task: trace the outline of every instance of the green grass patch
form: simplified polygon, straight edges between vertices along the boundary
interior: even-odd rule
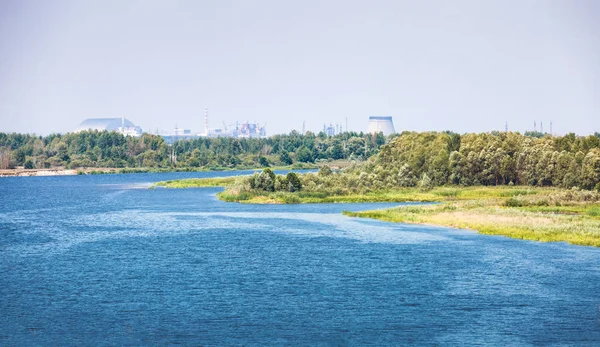
[[[194,178],[177,180],[173,180],[158,182],[153,185],[153,187],[178,188],[186,188],[209,187],[224,187],[233,184],[239,176],[232,176],[228,177],[204,178]]]
[[[568,242],[573,244],[600,247],[600,206],[590,205],[559,207],[502,207],[489,201],[481,201],[477,203],[470,201],[459,201],[439,204],[420,206],[403,206],[390,209],[358,212],[344,212],[347,216],[379,219],[384,221],[435,225],[475,230],[483,234],[500,235],[516,238],[545,242]]]
[[[391,190],[374,191],[362,194],[353,194],[345,190],[340,194],[338,190],[328,191],[270,192],[247,190],[237,180],[239,176],[228,177],[193,179],[159,182],[156,186],[176,188],[224,186],[227,188],[218,194],[220,200],[232,202],[268,204],[330,203],[376,202],[442,202],[438,204],[412,205],[383,210],[356,212],[344,212],[347,216],[379,219],[384,221],[435,225],[471,229],[484,234],[499,235],[522,239],[549,242],[563,241],[575,244],[600,247],[600,201],[581,199],[589,194],[555,188],[523,187],[504,186],[496,187],[438,187],[428,191],[422,191],[417,188],[402,188]]]
[[[589,207],[585,212],[585,214],[592,217],[600,217],[600,206]]]
[[[439,188],[441,189],[436,189],[431,192],[434,194],[443,197],[455,198],[459,196],[462,192],[460,189],[456,188]]]

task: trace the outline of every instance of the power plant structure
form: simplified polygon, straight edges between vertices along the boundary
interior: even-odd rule
[[[142,134],[142,130],[141,128],[122,116],[121,118],[93,118],[84,120],[75,131],[76,132],[95,130],[100,131],[112,131],[120,133],[126,136],[140,137]]]
[[[256,122],[251,122],[247,121],[242,123],[238,122],[228,125],[223,121],[223,128],[210,128],[209,125],[208,109],[205,109],[204,116],[204,132],[200,133],[192,133],[191,130],[175,128],[173,133],[162,136],[169,145],[179,140],[189,140],[199,138],[217,138],[222,137],[245,138],[267,138],[265,123],[262,127]]]
[[[266,138],[266,123],[262,127],[256,122],[251,122],[247,121],[242,123],[237,122],[228,126],[223,121],[223,128],[209,128],[208,123],[208,109],[205,109],[204,124],[205,122],[205,131],[203,134],[199,134],[200,137],[223,137],[246,138]]]
[[[335,126],[331,123],[329,125],[325,124],[324,123],[322,132],[326,134],[328,136],[334,136],[340,134],[344,132],[343,126],[340,124],[336,123]],[[346,131],[348,131],[347,126],[346,127]],[[346,125],[347,123],[347,118],[346,120]]]
[[[382,132],[385,137],[396,132],[393,123],[392,116],[370,116],[369,119],[367,132],[372,134],[376,134]]]
[[[334,127],[330,122],[330,125],[328,126],[324,125],[323,130],[324,133],[328,136],[335,136],[336,134],[336,127]]]
[[[543,134],[547,134],[545,133],[544,132],[543,121],[540,121],[540,125],[539,132]],[[538,132],[537,122],[535,121],[534,120],[533,127],[533,132]],[[550,121],[549,124],[549,134],[551,135],[553,134],[552,121]]]

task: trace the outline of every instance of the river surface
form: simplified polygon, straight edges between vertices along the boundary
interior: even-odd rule
[[[232,173],[175,173],[50,177],[0,178],[0,346],[167,345],[450,345],[480,344],[501,345],[600,345],[600,249],[557,243],[539,243],[478,234],[470,231],[436,227],[408,225],[344,217],[340,212],[389,207],[397,204],[250,205],[220,202],[215,196],[219,188],[183,189],[146,189],[151,182],[176,178],[240,174]]]

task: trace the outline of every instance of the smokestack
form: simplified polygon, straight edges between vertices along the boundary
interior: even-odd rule
[[[207,138],[209,134],[208,121],[208,110],[209,109],[205,108],[205,133]]]

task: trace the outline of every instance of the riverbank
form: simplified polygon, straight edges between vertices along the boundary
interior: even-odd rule
[[[171,188],[188,188],[211,187],[224,187],[233,184],[238,177],[239,176],[231,176],[229,177],[201,178],[195,178],[174,180],[158,182],[153,185],[152,188],[156,187]]]
[[[56,176],[73,175],[77,175],[77,170],[63,169],[9,169],[5,170],[0,170],[0,177],[6,177],[29,176]]]
[[[415,188],[404,188],[360,194],[331,194],[315,192],[263,192],[252,194],[235,190],[238,177],[195,179],[178,180],[156,183],[157,186],[176,188],[219,186],[228,187],[217,195],[221,200],[231,202],[267,204],[376,202],[437,202],[437,204],[402,206],[390,209],[358,212],[344,212],[346,216],[377,219],[392,222],[426,224],[474,230],[481,233],[544,242],[568,242],[573,244],[600,247],[600,193],[575,189],[546,188],[522,186],[466,187],[439,187],[426,191]]]
[[[188,167],[178,168],[84,168],[70,169],[60,168],[38,169],[25,169],[21,168],[0,170],[0,177],[40,176],[54,176],[77,175],[117,174],[142,173],[185,172],[205,172],[228,171],[261,170],[265,167],[240,167],[231,168],[227,167],[192,168]],[[305,170],[316,169],[319,167],[315,164],[309,163],[297,163],[292,165],[272,167],[271,170]],[[341,168],[350,164],[340,162],[336,164]]]
[[[356,202],[439,202],[435,204],[402,206],[390,209],[358,212],[344,212],[346,216],[377,219],[392,222],[433,225],[473,230],[483,234],[498,235],[527,240],[546,242],[566,242],[579,245],[600,247],[600,194],[588,191],[550,188],[516,187],[499,186],[495,187],[440,187],[427,191],[411,188],[364,194],[320,196],[306,193],[274,193],[264,196],[256,196],[243,200],[227,191],[222,192],[218,195],[222,200],[252,203],[333,203]]]
[[[357,212],[344,212],[346,216],[355,217],[370,218],[393,222],[434,225],[474,230],[480,233],[492,235],[499,235],[528,240],[546,242],[566,242],[579,245],[600,247],[600,203],[570,206],[534,207],[508,207],[501,203],[483,200],[472,200],[423,206],[406,206],[389,209]]]

